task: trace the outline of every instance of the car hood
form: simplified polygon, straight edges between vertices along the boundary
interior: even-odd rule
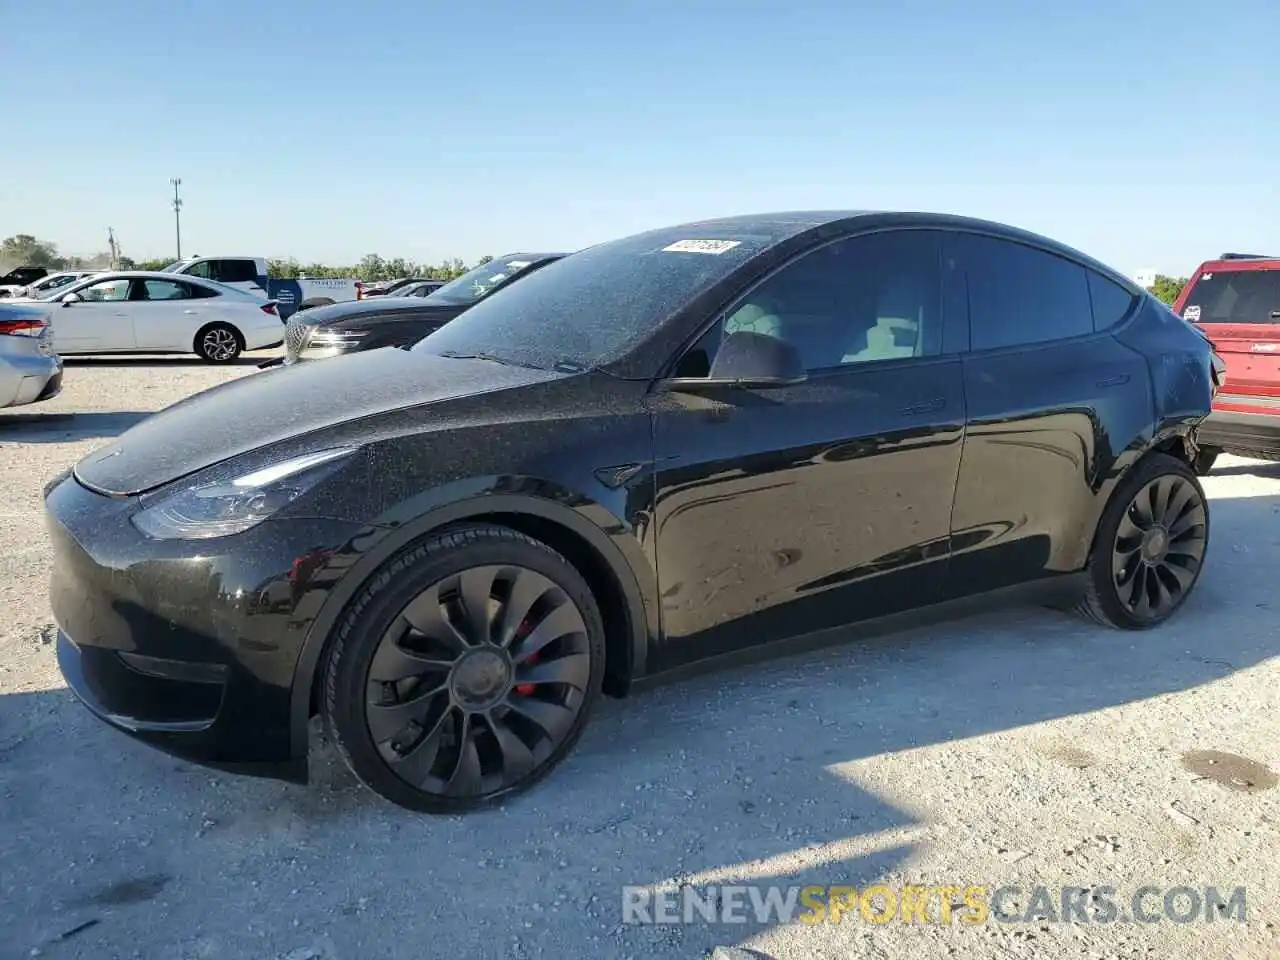
[[[422,298],[386,296],[379,296],[355,301],[348,301],[314,308],[294,314],[293,319],[298,323],[324,328],[337,326],[346,329],[367,325],[378,325],[399,320],[430,320],[438,318],[442,321],[451,319],[470,305],[442,305],[426,304]]]
[[[322,363],[310,363],[253,373],[188,398],[140,422],[113,442],[91,453],[74,467],[75,476],[85,487],[110,496],[130,496],[144,493],[225,460],[313,432],[400,409],[524,387],[562,378],[567,374],[498,364],[492,361],[445,358],[387,347]]]
[[[359,330],[369,328],[381,328],[390,324],[403,323],[427,324],[434,323],[442,324],[453,319],[467,309],[467,305],[449,306],[422,306],[421,301],[415,298],[377,298],[385,305],[394,305],[403,300],[407,306],[402,309],[387,309],[383,311],[351,314],[315,324],[321,329]]]

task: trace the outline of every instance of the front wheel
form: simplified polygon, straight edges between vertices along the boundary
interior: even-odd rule
[[[1125,629],[1146,629],[1165,621],[1186,601],[1201,572],[1209,538],[1209,511],[1203,490],[1191,468],[1182,461],[1164,454],[1153,454],[1139,463],[1120,485],[1101,518],[1086,571],[1086,591],[1076,610],[1103,624]]]
[[[208,363],[226,364],[235,361],[244,349],[244,344],[239,332],[229,324],[218,322],[209,325],[201,329],[196,336],[194,346],[195,352]]]
[[[431,813],[462,812],[486,806],[533,785],[565,757],[580,735],[602,684],[605,636],[596,601],[578,571],[550,547],[507,528],[484,525],[436,534],[397,558],[372,577],[338,627],[324,672],[324,712],[333,738],[352,771],[370,788],[399,806]]]

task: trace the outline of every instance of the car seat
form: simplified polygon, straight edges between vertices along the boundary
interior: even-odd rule
[[[845,363],[914,357],[922,354],[921,320],[923,312],[917,286],[911,277],[903,276],[885,287],[878,298],[875,323],[865,331],[865,345],[863,349],[844,355]]]

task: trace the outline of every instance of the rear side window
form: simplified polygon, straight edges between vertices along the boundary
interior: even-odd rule
[[[181,284],[186,293],[186,297],[192,299],[205,299],[219,296],[220,294],[210,288],[195,284]]]
[[[211,278],[224,283],[249,283],[256,282],[258,274],[255,262],[251,260],[229,259],[217,261],[217,275]]]
[[[972,350],[981,350],[1045,342],[1093,333],[1095,327],[1086,268],[1052,254],[1019,243],[971,234],[956,234],[951,244],[967,280]]]
[[[1090,269],[1087,273],[1089,290],[1092,307],[1094,331],[1102,331],[1118,325],[1128,314],[1138,299],[1135,295],[1120,285]]]
[[[1220,271],[1203,273],[1186,296],[1183,313],[1184,319],[1197,323],[1224,323],[1247,324],[1280,323],[1280,270],[1250,270],[1246,271]]]

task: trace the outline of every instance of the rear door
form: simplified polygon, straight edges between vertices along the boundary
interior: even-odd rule
[[[1151,429],[1152,401],[1146,358],[1118,342],[1109,331],[1131,317],[1140,300],[1135,293],[1080,264],[1039,248],[992,236],[956,232],[950,239],[944,262],[949,306],[969,312],[971,343],[962,365],[968,418],[956,492],[952,531],[952,582],[960,594],[980,593],[1080,568],[1086,558],[1100,506],[1098,492],[1121,453]]]
[[[1265,265],[1234,265],[1229,269],[1206,269],[1194,279],[1183,299],[1183,318],[1196,324],[1211,340],[1227,366],[1225,386],[1215,399],[1214,409],[1225,411],[1274,414],[1280,411],[1280,265],[1272,263]]]
[[[80,301],[65,304],[53,311],[52,320],[55,351],[61,354],[91,353],[134,350],[136,342],[133,329],[133,305],[129,300],[132,281],[126,277],[98,281],[76,291]]]
[[[193,285],[174,280],[143,279],[136,281],[131,295],[135,338],[139,350],[192,352],[196,330],[201,324],[201,302],[191,296]]]

